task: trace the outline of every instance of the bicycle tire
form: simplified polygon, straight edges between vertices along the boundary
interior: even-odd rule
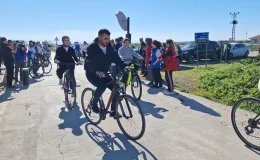
[[[64,79],[64,83],[63,90],[64,88],[65,101],[67,105],[68,108],[71,109],[75,106],[76,102],[76,88],[75,84],[73,85],[72,90],[72,94],[74,94],[73,99],[70,103],[69,98],[70,83],[71,79],[69,78],[68,78],[67,74],[69,73],[65,73]]]
[[[47,60],[48,64],[48,66],[44,65],[45,67],[45,71],[44,69],[45,72],[43,73],[48,74],[50,73],[52,69],[52,65],[50,61],[51,60]],[[48,70],[46,70],[46,66],[47,67],[51,68]],[[45,64],[46,62],[47,61],[42,62]]]
[[[94,90],[90,88],[85,88],[82,93],[81,98],[81,104],[83,112],[85,116],[90,123],[94,125],[97,125],[101,122],[102,118],[101,120],[101,116],[102,115],[98,114],[99,116],[98,120],[96,122],[92,120],[91,119],[88,114],[92,114],[91,113],[87,113],[86,110],[88,109],[86,105],[85,107],[84,101],[84,97],[85,93],[89,91],[90,92],[91,92],[92,97],[94,93]]]
[[[44,65],[40,63],[36,64],[40,66],[38,69],[38,71],[41,67],[42,68],[42,72],[40,75],[39,73],[37,77],[36,75],[36,77],[32,75],[31,71],[33,70],[34,65],[37,65],[35,64],[31,65],[29,68],[29,76],[30,74],[31,78],[36,79],[38,79],[42,77],[45,71],[44,70]]]
[[[134,74],[132,75],[131,84],[131,89],[133,97],[137,100],[140,100],[142,95],[142,83],[140,78],[138,74]],[[136,76],[137,80],[137,81],[140,87],[139,86],[140,91],[139,89],[139,95],[135,95],[134,90],[133,78],[135,78]]]
[[[237,109],[240,103],[241,104],[242,102],[249,101],[253,101],[259,103],[260,103],[260,99],[252,97],[246,97],[248,98],[243,98],[237,101],[233,107],[232,109],[231,116],[232,125],[236,133],[241,140],[247,145],[257,150],[260,150],[260,146],[257,146],[247,141],[240,132],[236,124],[235,118],[235,114]]]
[[[116,112],[117,122],[119,126],[119,127],[121,130],[125,135],[125,136],[131,140],[137,140],[139,139],[144,135],[146,126],[144,113],[143,112],[140,106],[140,105],[136,99],[129,95],[121,95],[118,102],[117,103],[116,108]],[[142,121],[142,125],[141,129],[142,128],[140,132],[137,136],[133,136],[129,135],[122,125],[120,121],[121,118],[123,118],[123,117],[119,117],[118,114],[118,110],[119,102],[120,104],[122,100],[124,100],[129,101],[126,99],[131,99],[135,104],[138,109],[141,116]]]

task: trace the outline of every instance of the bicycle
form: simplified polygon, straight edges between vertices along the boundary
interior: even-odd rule
[[[50,51],[49,52],[45,51],[46,52],[43,52],[42,56],[41,54],[39,58],[41,63],[43,64],[45,68],[45,72],[43,73],[48,74],[50,73],[52,69],[52,65],[50,59],[49,61]]]
[[[140,100],[142,95],[142,83],[137,71],[136,67],[138,67],[139,69],[140,64],[139,64],[137,59],[134,59],[131,63],[130,68],[129,66],[130,72],[129,70],[127,79],[126,84],[123,85],[125,85],[124,87],[125,91],[126,89],[130,84],[131,86],[131,91],[133,96],[136,100]],[[139,94],[135,94],[134,88],[135,89],[138,88]]]
[[[32,65],[30,66],[29,67],[29,75],[32,77],[30,78],[36,79],[41,78],[45,72],[45,68],[43,64],[39,62],[41,61],[40,60],[34,53],[34,57],[32,61]]]
[[[146,126],[144,114],[138,102],[131,96],[126,94],[123,88],[119,84],[119,75],[117,74],[116,73],[115,69],[111,69],[115,71],[113,71],[109,73],[112,77],[114,86],[109,99],[107,105],[105,106],[102,96],[100,98],[98,102],[98,105],[100,109],[100,111],[98,114],[93,112],[92,111],[91,103],[93,99],[94,94],[94,90],[90,88],[85,88],[82,93],[81,97],[82,109],[86,117],[89,121],[90,123],[94,125],[98,125],[101,121],[106,119],[106,115],[111,112],[108,111],[115,93],[117,93],[118,97],[116,107],[116,119],[120,129],[126,136],[128,138],[131,140],[137,140],[141,138],[144,134],[145,130],[145,126]],[[121,121],[124,117],[127,121],[133,118],[133,113],[134,109],[138,109],[137,113],[140,114],[141,121],[141,130],[135,135],[131,135],[123,126]],[[89,91],[91,97],[92,98],[85,103],[89,104],[84,104],[85,96]],[[123,100],[126,102],[127,107],[125,108],[124,109],[122,104]],[[94,119],[96,116],[97,120],[92,120],[90,116],[94,114]],[[130,108],[130,103],[134,105],[136,106]]]
[[[63,76],[64,78],[62,86],[62,88],[64,91],[65,98],[65,102],[68,108],[70,109],[74,107],[76,103],[76,83],[74,75],[72,78],[69,67],[75,65],[75,64],[78,65],[75,63],[67,63],[56,61],[57,64],[61,65],[65,65],[66,67],[66,71],[64,72],[64,76]]]
[[[231,116],[232,125],[236,133],[241,140],[247,145],[255,149],[260,150],[260,143],[256,144],[256,140],[260,140],[260,99],[252,97],[246,97],[248,98],[243,98],[237,101],[233,107],[232,109]],[[244,116],[239,115],[244,113]],[[252,107],[253,108],[248,108],[248,107]],[[241,126],[238,125],[241,124]]]

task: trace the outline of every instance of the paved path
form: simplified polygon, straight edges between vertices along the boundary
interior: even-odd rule
[[[51,74],[44,77],[37,81],[33,81],[29,88],[21,88],[15,91],[8,90],[0,94],[0,160],[66,160],[110,160],[153,160],[153,159],[166,160],[255,160],[259,159],[260,153],[249,149],[242,143],[233,130],[230,120],[230,114],[231,108],[210,101],[199,97],[183,93],[177,96],[171,97],[164,96],[160,90],[144,87],[143,97],[140,103],[144,111],[147,125],[145,134],[143,138],[137,142],[127,140],[120,130],[115,120],[108,118],[97,127],[89,124],[82,113],[80,104],[73,111],[68,111],[64,106],[64,96],[55,74],[54,69]],[[77,66],[76,71],[78,102],[83,88],[91,86],[86,79],[84,73],[83,66]],[[104,95],[106,101],[109,95],[109,90]]]

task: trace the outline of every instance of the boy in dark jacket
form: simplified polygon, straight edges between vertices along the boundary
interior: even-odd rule
[[[1,42],[0,55],[2,56],[4,63],[5,67],[6,65],[7,79],[7,87],[10,88],[14,88],[13,84],[12,84],[14,69],[14,60],[11,49],[8,47],[7,40],[5,37],[2,37],[0,41]]]

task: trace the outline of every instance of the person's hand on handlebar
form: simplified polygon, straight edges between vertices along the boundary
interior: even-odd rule
[[[96,74],[101,78],[105,78],[106,76],[104,72],[102,72],[96,71]]]

